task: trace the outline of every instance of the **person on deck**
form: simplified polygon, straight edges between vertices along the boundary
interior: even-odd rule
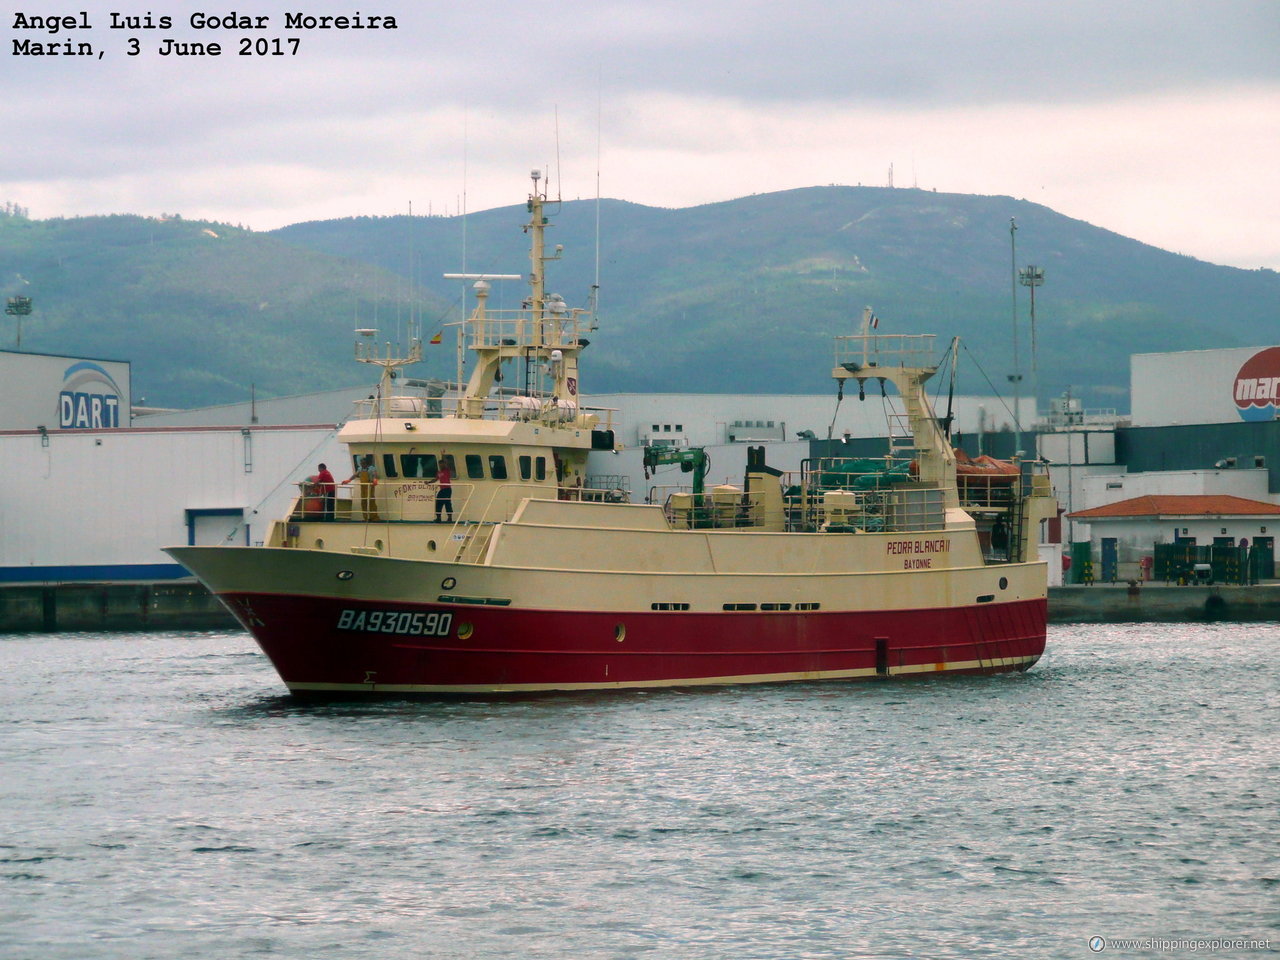
[[[315,479],[316,491],[322,499],[322,514],[321,519],[325,521],[333,521],[335,515],[336,483],[332,474],[327,468],[326,463],[320,463]]]
[[[362,517],[366,521],[380,521],[377,509],[375,490],[378,480],[378,473],[372,454],[365,454],[354,472],[344,483],[349,483],[354,479],[359,479],[359,491]]]
[[[437,476],[438,487],[435,502],[435,515],[436,522],[441,522],[442,512],[447,512],[449,522],[453,522],[452,491],[451,482],[452,476],[450,466],[452,458],[442,451],[439,461]]]

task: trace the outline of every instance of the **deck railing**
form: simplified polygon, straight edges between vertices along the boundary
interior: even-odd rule
[[[937,365],[934,344],[936,339],[935,335],[895,335],[866,334],[862,335],[839,336],[835,338],[835,365],[851,371],[868,367],[930,368]]]
[[[364,523],[369,522],[434,522],[438,485],[434,480],[416,479],[380,480],[373,488],[372,498],[366,503],[360,482],[336,485],[332,517],[326,516],[324,498],[313,481],[298,482],[299,492],[287,514],[290,522]],[[453,482],[451,502],[453,523],[491,523],[509,521],[526,499],[553,499],[616,503],[629,503],[631,493],[621,485],[560,487],[537,482],[468,483]]]
[[[485,420],[533,421],[557,423],[573,423],[583,416],[596,418],[596,429],[607,430],[614,429],[614,417],[618,409],[583,405],[574,400],[519,394],[491,396],[484,401],[480,416]],[[460,397],[425,397],[406,395],[381,398],[369,397],[355,401],[351,420],[386,419],[436,419],[455,416],[465,411],[474,419],[476,411],[475,404],[464,405]]]

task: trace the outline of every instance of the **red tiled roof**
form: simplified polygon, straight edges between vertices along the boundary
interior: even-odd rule
[[[1129,499],[1095,508],[1069,513],[1068,517],[1079,519],[1156,517],[1229,516],[1245,516],[1280,515],[1280,505],[1231,495],[1149,495]]]

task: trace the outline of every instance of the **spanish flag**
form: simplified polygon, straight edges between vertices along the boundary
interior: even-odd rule
[[[430,344],[442,344],[442,331],[436,333],[429,341]]]

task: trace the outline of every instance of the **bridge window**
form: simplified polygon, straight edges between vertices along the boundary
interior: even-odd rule
[[[402,454],[400,458],[401,474],[406,478],[419,478],[434,479],[438,471],[436,456],[431,454]]]
[[[520,477],[523,480],[530,480],[532,477],[532,457],[528,455],[522,455],[518,458]]]
[[[392,454],[383,454],[383,461],[384,473],[387,478],[397,478],[396,457]]]
[[[545,480],[546,476],[546,461],[545,457],[540,456],[535,459],[535,479],[539,481]]]
[[[496,480],[503,480],[507,478],[507,467],[505,459],[502,455],[489,455],[489,464],[490,476]]]
[[[484,476],[482,456],[475,454],[467,454],[465,458],[468,479],[482,479]]]

